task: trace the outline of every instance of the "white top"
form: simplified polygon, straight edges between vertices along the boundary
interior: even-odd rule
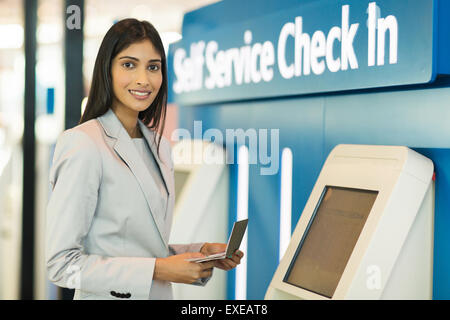
[[[167,204],[168,194],[159,168],[154,157],[153,153],[150,149],[145,139],[143,138],[132,138],[133,141],[140,155],[143,160],[160,191],[161,195],[164,199],[164,203]]]

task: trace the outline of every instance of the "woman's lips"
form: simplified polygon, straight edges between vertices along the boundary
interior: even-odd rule
[[[145,100],[150,97],[151,91],[137,90],[128,90],[133,97],[139,100]]]

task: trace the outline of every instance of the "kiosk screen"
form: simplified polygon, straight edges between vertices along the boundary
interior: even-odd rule
[[[305,232],[284,279],[288,283],[330,298],[332,297],[360,234],[377,196],[379,191],[373,191],[330,186],[326,186],[320,200]]]

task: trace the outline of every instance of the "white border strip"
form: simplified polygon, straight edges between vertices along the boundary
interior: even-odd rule
[[[238,152],[238,175],[237,210],[237,221],[249,218],[248,217],[248,201],[249,179],[249,161],[248,148],[245,146],[240,146]],[[240,246],[240,250],[245,253],[240,264],[236,269],[235,278],[235,300],[246,300],[247,294],[247,260],[248,252],[247,248],[248,244],[248,231],[246,231]]]
[[[291,230],[292,208],[292,177],[293,157],[292,152],[290,148],[285,148],[282,150],[281,165],[281,179],[280,202],[280,222],[279,255],[279,262],[282,259],[291,239]]]

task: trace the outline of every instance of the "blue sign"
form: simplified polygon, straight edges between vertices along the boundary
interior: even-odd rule
[[[177,103],[185,105],[283,96],[426,83],[433,81],[437,73],[437,0],[382,0],[376,1],[354,0],[325,0],[304,3],[295,7],[218,28],[191,38],[184,38],[170,47],[169,64],[170,84]]]

